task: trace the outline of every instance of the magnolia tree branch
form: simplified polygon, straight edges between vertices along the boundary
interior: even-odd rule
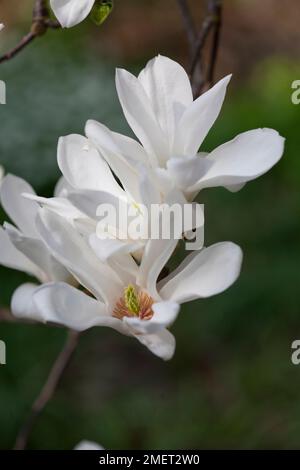
[[[15,443],[14,450],[22,450],[26,449],[31,432],[37,419],[53,396],[68,365],[78,344],[80,333],[70,330],[63,348],[54,363],[46,381],[46,382],[37,398],[33,404],[28,417],[20,429]]]
[[[190,63],[189,68],[189,73],[195,98],[207,87],[212,84],[214,77],[214,73],[220,39],[220,33],[222,22],[222,0],[207,0],[207,11],[198,32],[187,0],[177,0],[180,10],[184,27],[186,33],[189,46]],[[211,50],[208,62],[205,68],[203,62],[203,54],[209,37],[211,32],[213,32]]]
[[[0,57],[0,64],[11,59],[28,46],[36,38],[45,34],[48,29],[55,29],[60,28],[60,24],[57,22],[50,19],[50,14],[49,9],[47,4],[47,0],[35,0],[32,17],[32,21],[30,30],[20,41],[15,47],[1,56]]]

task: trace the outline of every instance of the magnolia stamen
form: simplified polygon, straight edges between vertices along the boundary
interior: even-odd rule
[[[146,293],[142,291],[138,292],[134,286],[130,284],[124,289],[124,293],[123,295],[116,304],[113,312],[113,316],[120,319],[124,317],[138,317],[143,320],[149,320],[153,317],[153,312],[152,307],[154,302],[152,298]]]

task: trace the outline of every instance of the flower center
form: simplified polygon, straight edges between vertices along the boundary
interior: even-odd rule
[[[124,290],[123,296],[117,302],[113,312],[113,316],[120,319],[124,317],[130,317],[134,316],[138,317],[143,320],[149,320],[152,318],[153,314],[152,306],[154,302],[152,298],[146,293],[142,291],[137,292],[137,289],[130,283]]]

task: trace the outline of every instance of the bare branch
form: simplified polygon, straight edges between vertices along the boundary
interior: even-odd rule
[[[222,0],[207,0],[207,12],[198,33],[188,5],[187,0],[177,0],[179,5],[189,45],[190,57],[190,62],[189,73],[195,98],[199,95],[204,88],[210,86],[213,81],[216,61],[219,44],[222,19]],[[212,31],[214,32],[212,42],[210,57],[206,68],[203,65],[203,53],[209,36]]]
[[[214,20],[214,32],[212,44],[210,60],[208,69],[207,80],[208,86],[212,85],[214,78],[214,74],[217,57],[219,47],[221,27],[222,25],[222,0],[211,0],[209,7],[211,11],[212,16]]]
[[[55,29],[60,28],[59,23],[50,19],[49,15],[49,11],[46,0],[36,0],[34,5],[32,18],[32,22],[30,30],[20,41],[15,47],[0,57],[0,64],[11,59],[28,46],[36,38],[45,34],[48,29]]]
[[[68,333],[67,339],[63,348],[54,363],[46,382],[37,398],[33,404],[29,415],[20,430],[18,434],[14,448],[14,450],[22,450],[26,449],[31,432],[37,419],[53,396],[68,365],[77,347],[80,334],[77,332],[70,330]]]
[[[20,42],[11,50],[0,57],[0,63],[2,63],[11,59],[20,52],[36,38],[36,35],[31,32],[30,32],[25,36],[24,36]]]
[[[182,16],[183,22],[187,37],[189,43],[192,49],[194,48],[194,43],[197,38],[197,30],[191,13],[188,4],[187,0],[177,0],[180,10]]]

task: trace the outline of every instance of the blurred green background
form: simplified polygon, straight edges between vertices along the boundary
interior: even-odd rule
[[[225,2],[224,26],[217,72],[218,78],[233,71],[234,75],[220,118],[208,137],[203,148],[208,150],[232,138],[239,132],[258,127],[273,127],[287,138],[284,158],[270,173],[247,185],[240,193],[232,194],[221,188],[204,191],[199,199],[206,207],[206,244],[228,239],[238,243],[244,250],[243,272],[236,284],[221,296],[185,305],[172,330],[177,338],[175,359],[165,364],[133,340],[108,329],[94,329],[83,334],[77,351],[54,398],[38,421],[29,441],[29,449],[70,449],[83,438],[97,441],[107,449],[246,448],[299,448],[300,418],[300,366],[291,365],[291,341],[300,338],[299,277],[300,253],[300,157],[299,152],[300,106],[291,104],[291,82],[300,78],[300,35],[297,19],[300,8],[298,0],[237,1]],[[163,53],[186,64],[186,42],[175,0],[145,1],[124,0],[115,2],[114,12],[104,25],[98,28],[88,21],[69,31],[50,31],[13,60],[0,66],[0,78],[7,82],[7,106],[0,106],[0,162],[6,170],[28,179],[41,195],[49,196],[59,175],[56,162],[56,146],[59,135],[83,132],[85,120],[94,118],[121,132],[128,132],[114,89],[114,68],[121,65],[137,72],[154,54]],[[49,369],[65,339],[66,330],[40,326],[0,323],[0,338],[7,343],[7,366],[0,366],[0,449],[12,448],[18,430],[47,376]],[[31,2],[2,0],[0,10],[7,29],[1,32],[0,47],[3,52],[13,45],[29,26]],[[13,290],[26,279],[26,275],[0,268],[0,306],[8,306]],[[200,19],[201,9],[194,12]],[[7,217],[1,212],[1,223]]]

